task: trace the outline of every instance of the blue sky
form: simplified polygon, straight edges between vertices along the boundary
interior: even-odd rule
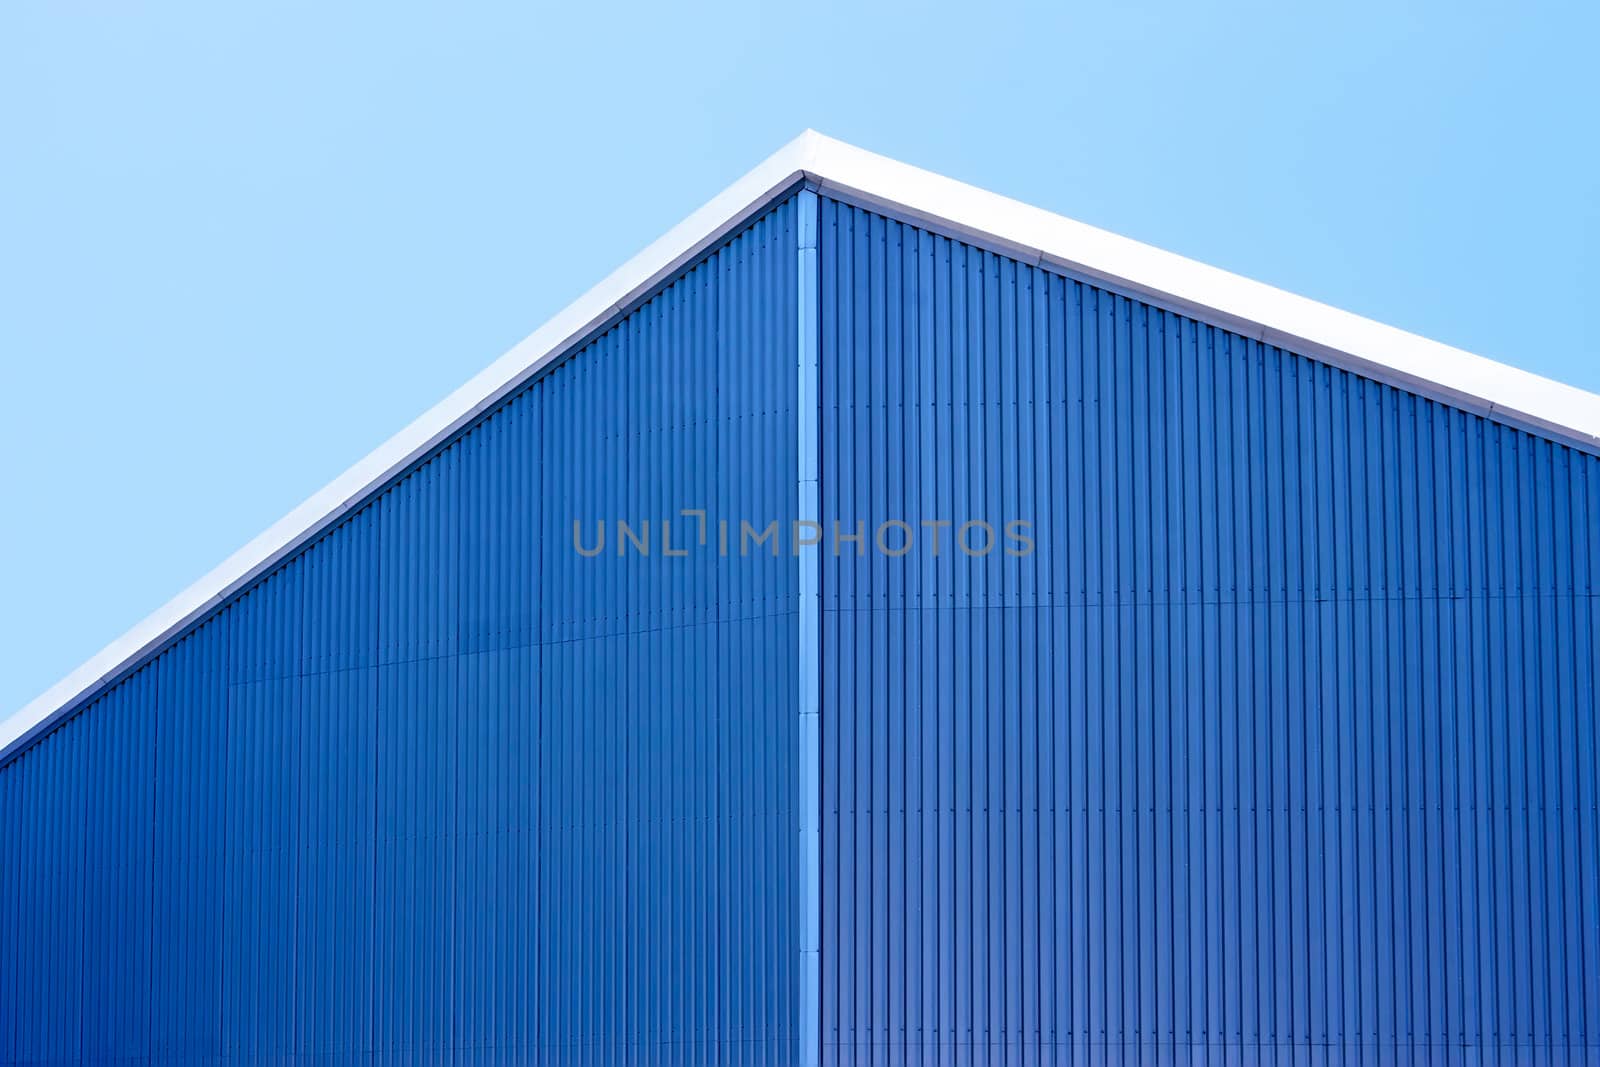
[[[309,495],[804,126],[1552,377],[1600,392],[1600,80],[1592,52],[1600,24],[1594,5],[1046,5],[990,13],[972,5],[577,5],[542,12],[532,5],[96,4],[13,0],[0,13],[0,717],[16,709]]]

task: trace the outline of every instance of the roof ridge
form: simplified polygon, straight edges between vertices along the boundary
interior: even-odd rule
[[[1600,454],[1600,396],[1475,355],[859,148],[807,129],[671,229],[386,442],[0,725],[0,763],[7,760],[60,717],[82,704],[335,522],[387,483],[710,247],[798,181],[813,180],[821,192],[889,212],[1041,266],[1067,272],[1263,341]]]

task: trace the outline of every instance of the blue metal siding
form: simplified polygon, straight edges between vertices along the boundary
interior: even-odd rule
[[[1595,718],[1600,667],[1600,459],[1066,278],[803,191],[772,210],[0,769],[0,1065],[110,1061],[805,1063],[816,1010],[823,1062],[1412,1062],[1592,1062],[1600,1057],[1600,861]],[[753,555],[660,557],[663,519],[680,545],[698,533],[686,507],[737,523],[806,518],[816,499],[824,523],[865,524],[863,552]],[[1031,521],[1035,553],[967,558],[948,527],[934,556],[921,520]],[[652,522],[653,558],[614,556],[617,518]],[[871,547],[880,520],[910,522],[917,547],[895,560]],[[571,519],[612,521],[607,553],[579,559]],[[806,808],[821,775],[820,866]]]
[[[1600,1057],[1600,835],[1595,738],[1600,649],[1600,459],[1259,343],[827,198],[821,215],[821,491],[824,520],[866,524],[868,551],[823,557],[823,1062],[830,1063],[1228,1062],[1596,1062]],[[946,542],[934,557],[922,519],[1033,522],[1035,553],[968,558]],[[877,523],[910,521],[920,545],[897,560],[870,548]]]
[[[793,547],[798,563],[796,664],[798,709],[798,856],[799,946],[798,1067],[816,1067],[820,1064],[821,844],[821,647],[821,550],[818,545],[798,546]],[[819,198],[815,190],[806,188],[799,193],[797,266],[796,519],[815,523],[821,515],[820,486],[820,275],[818,249]]]
[[[750,1062],[788,1063],[797,1049],[795,561],[782,557],[660,559],[659,523],[684,508],[787,523],[795,511],[796,208],[784,199],[569,359],[499,406],[302,552],[0,768],[0,1063],[294,1061],[324,1063],[704,1063],[731,1047]],[[580,557],[572,550],[572,519],[652,521],[653,558]]]

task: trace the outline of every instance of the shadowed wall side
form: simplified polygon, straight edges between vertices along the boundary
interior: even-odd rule
[[[1203,1050],[1232,1062],[1411,1061],[1430,1053],[1570,1064],[1600,1051],[1600,827],[1596,813],[1596,686],[1600,673],[1600,459],[1206,325],[827,198],[821,217],[823,517],[867,528],[866,552],[823,555],[823,1035],[825,1063],[1191,1062]],[[1029,556],[966,556],[950,544],[933,556],[922,520],[1030,521],[1037,546]],[[909,520],[919,545],[898,559],[872,549],[873,530],[885,519]]]

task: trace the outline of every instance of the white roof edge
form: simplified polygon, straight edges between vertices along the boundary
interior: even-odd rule
[[[662,236],[513,348],[162,607],[0,725],[0,761],[6,760],[51,721],[286,557],[420,457],[712,245],[776,194],[806,177],[844,198],[887,209],[1037,264],[1069,271],[1270,343],[1548,434],[1590,452],[1600,453],[1600,396],[1577,389],[875,154],[807,130]]]
[[[873,153],[822,137],[815,165],[820,188],[925,220],[981,244],[997,245],[1024,260],[1078,274],[1255,338],[1540,431],[1592,452],[1600,451],[1600,396],[1458,349]]]
[[[689,262],[747,217],[749,211],[801,179],[810,168],[821,136],[807,130],[664,234],[448,396],[145,619],[0,724],[0,761],[5,760],[53,717],[119,674],[127,664],[143,657],[261,575],[401,471],[549,363],[560,358],[593,330]]]

